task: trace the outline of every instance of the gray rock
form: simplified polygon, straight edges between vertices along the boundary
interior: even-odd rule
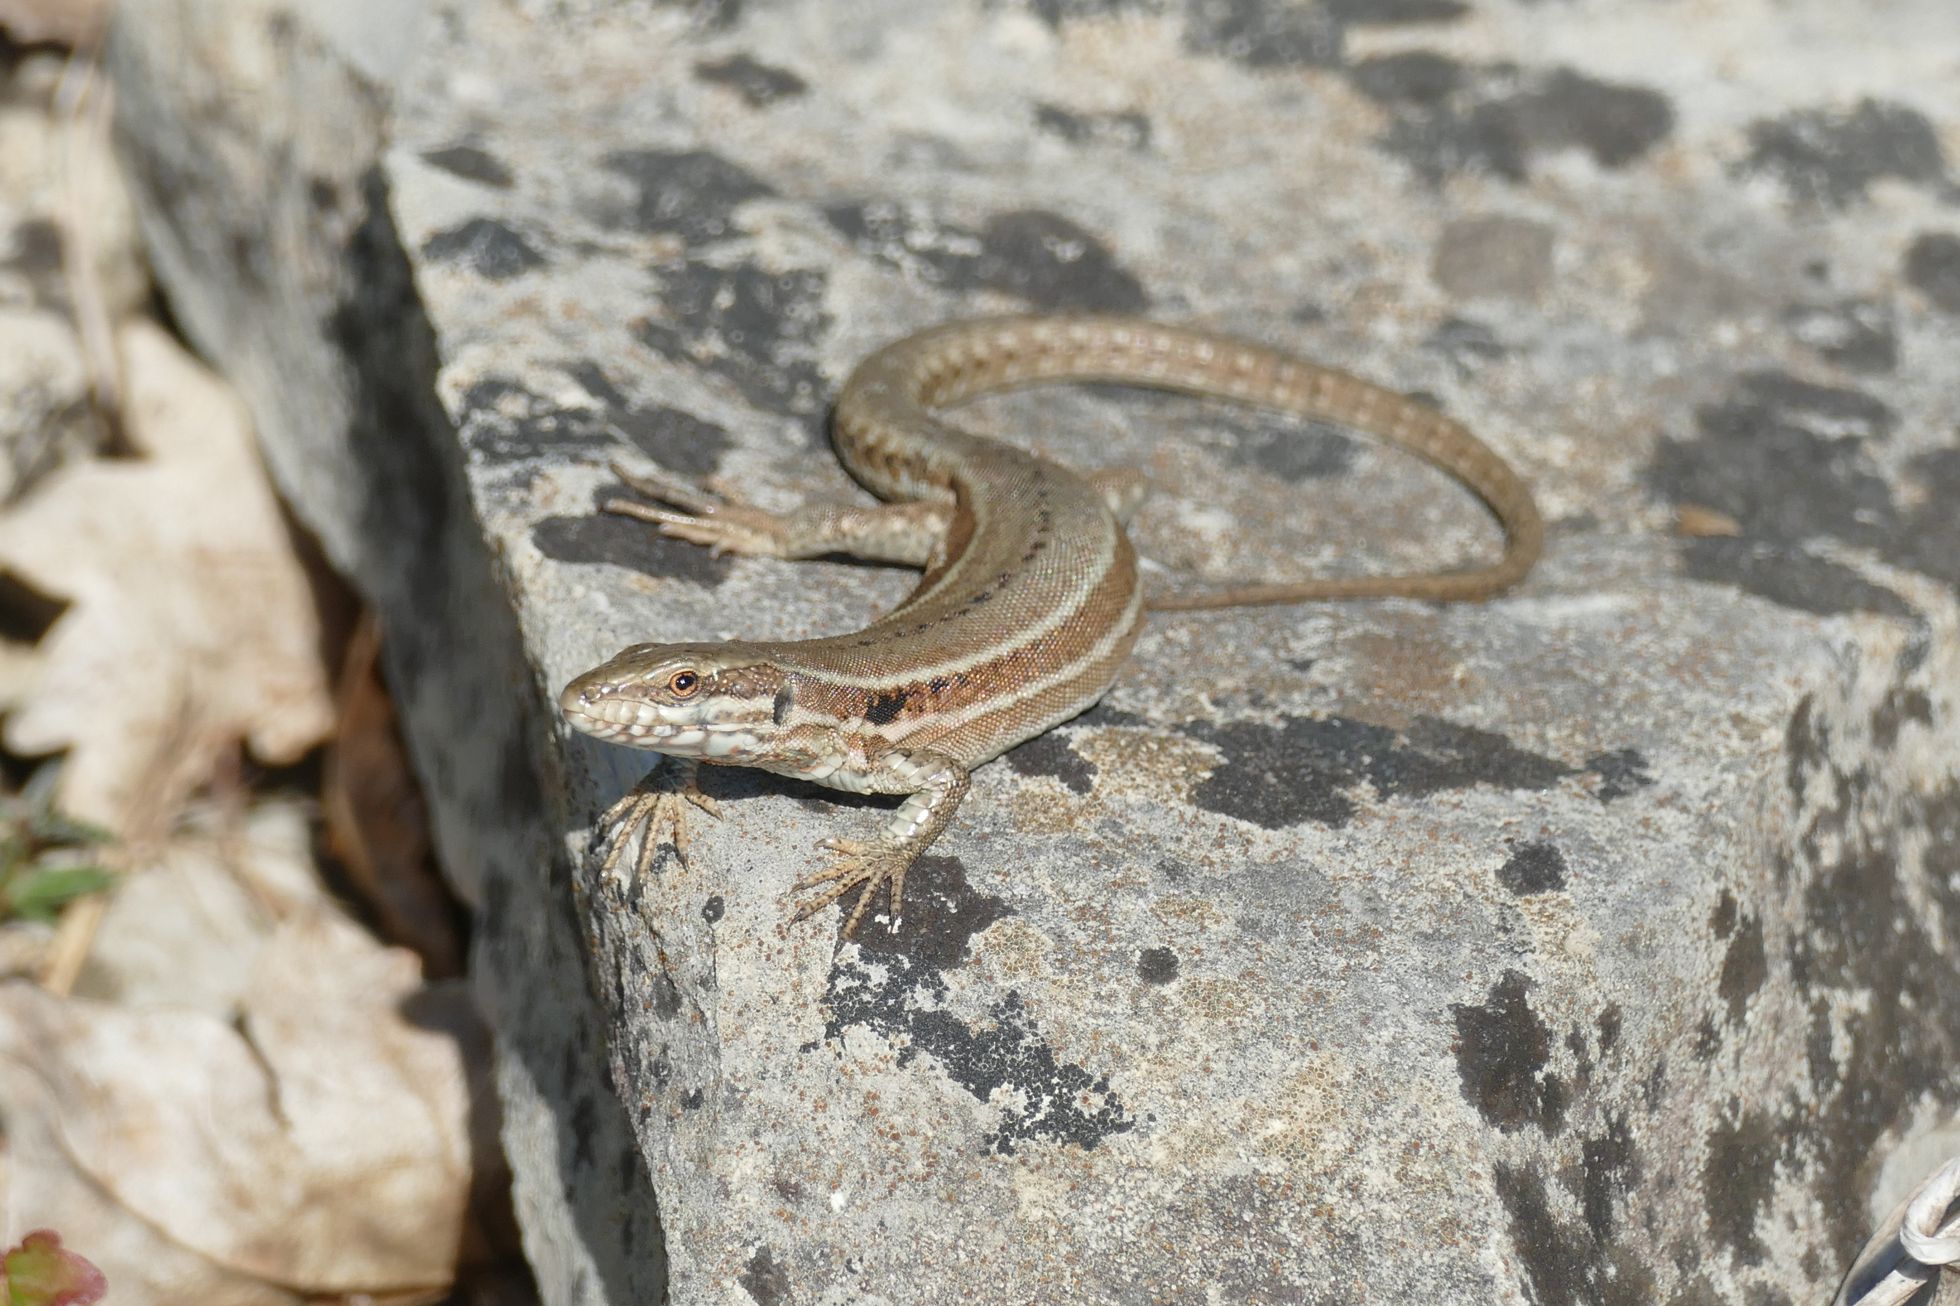
[[[1651,36],[1648,17],[1599,5],[1012,2],[589,6],[482,3],[436,13],[400,74],[364,73],[297,10],[227,108],[187,89],[166,19],[211,25],[218,6],[146,4],[124,26],[125,131],[159,265],[189,326],[253,395],[281,482],[380,611],[448,859],[481,910],[477,975],[502,1036],[524,1213],[553,1300],[676,1301],[1822,1301],[1865,1239],[1885,1158],[1952,1121],[1959,1105],[1960,549],[1957,334],[1922,234],[1954,229],[1953,108],[1924,52],[1944,0],[1912,2],[1881,29],[1826,0]],[[860,567],[717,559],[594,512],[614,456],[730,478],[769,505],[848,489],[822,446],[823,407],[853,360],[894,335],[960,313],[1027,307],[1124,309],[1236,328],[1433,398],[1520,463],[1556,525],[1546,564],[1517,595],[1480,607],[1369,604],[1156,620],[1105,705],[981,771],[960,821],[913,878],[904,930],[838,944],[835,915],[792,927],[783,900],[821,835],[861,833],[876,812],[744,771],[709,776],[726,816],[644,884],[601,878],[581,855],[587,822],[646,765],[557,727],[543,696],[625,642],[843,631],[904,593],[905,577]],[[1219,576],[1432,565],[1491,547],[1479,515],[1438,477],[1366,442],[1181,399],[1044,390],[977,403],[961,418],[1084,466],[1137,464],[1164,487],[1137,536],[1167,572]],[[1488,214],[1512,215],[1495,270],[1443,247]],[[1854,43],[1871,57],[1832,65],[1840,102],[1820,102],[1808,60]],[[604,1048],[633,1149],[588,1077]],[[1733,537],[1677,538],[1675,515],[1735,524]],[[393,86],[392,143],[367,161]]]

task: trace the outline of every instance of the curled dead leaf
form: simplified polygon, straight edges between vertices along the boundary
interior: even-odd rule
[[[129,430],[141,458],[77,462],[54,474],[0,520],[0,568],[69,605],[44,637],[38,677],[6,723],[5,746],[28,755],[69,751],[57,802],[79,817],[126,832],[138,800],[189,793],[241,739],[263,762],[288,764],[325,738],[332,715],[314,596],[256,452],[248,419],[238,398],[154,324],[135,320],[118,334],[127,369]]]

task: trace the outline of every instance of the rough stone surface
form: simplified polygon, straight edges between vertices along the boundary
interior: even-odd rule
[[[681,1303],[1096,1301],[1794,1302],[1826,1299],[1867,1233],[1886,1168],[1960,1108],[1959,456],[1960,320],[1944,304],[1956,210],[1954,50],[1945,0],[1915,0],[1877,24],[1830,0],[1712,12],[1694,4],[1008,0],[619,6],[485,2],[437,13],[400,85],[391,148],[347,200],[363,218],[335,255],[348,288],[388,309],[280,338],[397,397],[407,415],[287,479],[407,643],[401,683],[484,714],[410,713],[432,784],[479,892],[510,1061],[557,1086],[605,1049],[638,1151],[605,1152],[590,1098],[561,1123],[578,1146],[520,1152],[531,1185],[610,1183],[642,1161],[658,1203],[627,1252]],[[1432,398],[1519,462],[1555,524],[1546,563],[1518,594],[1479,608],[1388,603],[1158,619],[1104,705],[979,773],[961,820],[913,876],[904,931],[838,944],[835,917],[789,926],[783,899],[819,837],[869,828],[876,807],[741,771],[709,776],[726,818],[644,884],[602,879],[578,857],[586,823],[645,763],[552,728],[541,695],[626,642],[843,631],[905,592],[904,576],[858,566],[717,559],[594,512],[615,457],[730,478],[768,505],[849,489],[822,446],[824,404],[852,362],[883,340],[954,314],[1021,307],[1127,309],[1243,330]],[[1228,576],[1425,565],[1490,547],[1480,515],[1438,477],[1362,440],[1199,403],[1103,390],[1034,392],[975,404],[962,418],[1081,465],[1135,464],[1163,487],[1136,535],[1169,572]],[[159,242],[278,229],[312,241],[302,179],[266,193],[184,162],[151,190]],[[245,308],[291,303],[278,259],[256,289],[213,252],[161,265],[173,289]],[[486,756],[527,778],[484,809],[468,796]],[[551,1286],[554,1300],[621,1300],[617,1278]],[[596,1006],[579,1006],[574,921]],[[132,121],[138,159],[167,148]]]

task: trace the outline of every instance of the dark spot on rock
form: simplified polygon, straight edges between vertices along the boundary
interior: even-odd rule
[[[586,516],[555,516],[541,520],[531,528],[530,538],[541,553],[559,562],[620,565],[656,577],[687,580],[707,588],[717,588],[727,577],[731,560],[714,557],[709,550],[693,544],[661,536],[647,524],[618,514],[596,511]],[[628,497],[623,486],[615,485],[604,488],[596,497],[600,502],[613,497]]]
[[[1442,230],[1433,259],[1432,274],[1437,284],[1453,297],[1487,297],[1528,302],[1538,299],[1551,284],[1554,232],[1548,225],[1532,220],[1501,215],[1453,219]]]
[[[422,157],[425,161],[454,175],[497,189],[508,189],[514,184],[514,178],[502,162],[489,152],[477,146],[465,144],[459,144],[423,152]]]
[[[1427,24],[1454,21],[1469,12],[1469,5],[1463,0],[1323,0],[1323,6],[1340,22],[1356,25]]]
[[[1434,106],[1448,99],[1463,85],[1465,73],[1463,65],[1443,55],[1430,51],[1407,51],[1365,59],[1352,66],[1348,76],[1355,87],[1365,95],[1380,102],[1424,106]]]
[[[1586,1224],[1601,1241],[1609,1239],[1614,1231],[1617,1201],[1627,1194],[1638,1175],[1635,1148],[1625,1115],[1608,1114],[1605,1131],[1600,1137],[1584,1139],[1582,1145],[1582,1201]]]
[[[1760,920],[1752,915],[1743,915],[1727,950],[1718,978],[1718,993],[1728,1006],[1730,1024],[1740,1026],[1743,1021],[1749,998],[1759,991],[1768,975],[1765,942]]]
[[[1033,107],[1036,128],[1071,144],[1106,145],[1135,150],[1147,149],[1151,140],[1151,126],[1148,117],[1137,111],[1103,112],[1076,112],[1051,103],[1039,102]]]
[[[1119,266],[1106,246],[1085,229],[1061,215],[1035,210],[1002,214],[989,220],[982,232],[978,270],[982,285],[1016,295],[1039,308],[1083,307],[1118,312],[1137,312],[1148,303],[1138,279]]]
[[[1096,767],[1074,750],[1060,731],[1050,731],[1013,748],[1004,757],[1013,770],[1020,774],[1055,778],[1073,793],[1086,794],[1092,790]]]
[[[1794,827],[1802,831],[1789,878],[1801,885],[1801,922],[1785,936],[1792,978],[1835,1028],[1812,1027],[1811,1076],[1836,1085],[1826,1097],[1786,1103],[1775,1128],[1758,1130],[1790,1141],[1786,1158],[1803,1168],[1806,1188],[1823,1207],[1832,1246],[1856,1248],[1867,1235],[1864,1201],[1888,1144],[1931,1099],[1950,1107],[1954,1100],[1953,1066],[1960,1063],[1960,989],[1953,984],[1950,947],[1938,922],[1960,915],[1960,783],[1901,786],[1901,773],[1916,741],[1902,737],[1890,752],[1862,743],[1861,721],[1834,722],[1819,701],[1806,697],[1793,715],[1785,740],[1789,787],[1799,802]],[[1934,696],[1931,731],[1954,729]],[[1899,684],[1902,698],[1916,686]]]
[[[1139,954],[1137,973],[1140,979],[1149,984],[1160,985],[1168,983],[1177,976],[1179,969],[1179,959],[1171,949],[1162,947],[1143,949]]]
[[[1205,809],[1277,830],[1307,819],[1338,827],[1353,817],[1354,803],[1345,793],[1365,781],[1379,797],[1411,796],[1483,785],[1507,789],[1543,790],[1573,772],[1557,761],[1518,749],[1502,736],[1429,717],[1420,717],[1404,732],[1344,717],[1288,717],[1277,725],[1254,722],[1202,723],[1189,727],[1189,733],[1220,748],[1226,759],[1194,792],[1194,801]]]
[[[1153,0],[1020,0],[1027,9],[1052,28],[1058,29],[1066,23],[1101,18],[1150,8]]]
[[[1528,1281],[1533,1306],[1650,1306],[1660,1300],[1652,1271],[1621,1249],[1609,1246],[1587,1221],[1561,1219],[1553,1210],[1544,1177],[1536,1167],[1499,1162],[1493,1166],[1493,1186],[1508,1218],[1510,1240]],[[1677,1299],[1669,1306],[1686,1306]]]
[[[706,1099],[702,1089],[696,1088],[683,1093],[679,1099],[681,1107],[687,1111],[698,1111]]]
[[[1806,1063],[1813,1092],[1821,1095],[1830,1093],[1837,1087],[1839,1079],[1834,1053],[1834,1037],[1830,1009],[1821,999],[1815,999],[1811,1006],[1811,1024],[1806,1039]]]
[[[315,176],[308,179],[306,186],[308,207],[314,214],[323,216],[330,215],[339,207],[340,191],[331,179],[321,176]]]
[[[1719,1052],[1722,1045],[1722,1033],[1711,1016],[1704,1016],[1697,1026],[1696,1039],[1691,1049],[1692,1054],[1698,1062],[1708,1062]]]
[[[1490,326],[1465,318],[1451,317],[1444,320],[1424,341],[1424,347],[1445,355],[1462,371],[1467,372],[1482,364],[1503,358],[1509,351]]]
[[[1944,175],[1945,166],[1937,131],[1923,115],[1909,107],[1867,98],[1849,110],[1817,109],[1803,110],[1753,124],[1749,131],[1750,151],[1739,166],[1742,171],[1776,177],[1800,201],[1841,206],[1864,197],[1872,183],[1886,178],[1921,184],[1937,183]]]
[[[1600,782],[1595,791],[1595,797],[1602,803],[1608,803],[1655,783],[1648,769],[1649,763],[1642,753],[1632,747],[1592,754],[1586,759],[1584,770],[1597,776]]]
[[[694,75],[701,81],[730,88],[752,107],[760,108],[784,99],[800,96],[807,92],[808,84],[803,78],[786,69],[766,64],[745,53],[739,53],[722,59],[698,61],[693,68]]]
[[[836,1039],[856,1025],[892,1040],[900,1069],[922,1055],[933,1059],[946,1077],[998,1112],[995,1127],[982,1143],[988,1151],[1009,1155],[1020,1142],[1040,1141],[1075,1145],[1091,1151],[1107,1137],[1135,1129],[1135,1123],[1104,1076],[1059,1059],[1041,1035],[1017,990],[992,1003],[977,1023],[968,1023],[947,1002],[948,986],[938,967],[914,954],[881,950],[876,968],[841,959],[832,969],[827,995],[826,1039]],[[885,932],[867,929],[862,934],[874,938]]]
[[[968,880],[964,862],[953,856],[929,856],[918,859],[908,876],[903,904],[904,928],[896,932],[865,923],[854,940],[865,955],[901,957],[937,973],[962,966],[970,957],[972,940],[1013,911],[1002,898],[976,890]]]
[[[1556,70],[1531,90],[1509,103],[1522,124],[1523,134],[1534,149],[1581,148],[1604,168],[1620,168],[1643,156],[1673,129],[1673,110],[1664,96],[1650,89],[1602,82],[1569,70]]]
[[[1566,863],[1560,851],[1551,843],[1539,841],[1525,844],[1517,848],[1496,873],[1499,883],[1514,896],[1530,896],[1564,889],[1566,882]]]
[[[902,714],[908,702],[908,692],[902,689],[872,694],[867,700],[863,715],[865,720],[874,725],[890,724]]]
[[[653,6],[683,11],[698,28],[714,31],[726,30],[735,26],[741,19],[746,0],[652,0]]]
[[[1726,939],[1730,937],[1735,927],[1739,912],[1739,904],[1731,891],[1725,888],[1721,892],[1710,914],[1709,927],[1717,939]]]
[[[787,1271],[776,1263],[772,1249],[765,1243],[752,1254],[738,1281],[744,1289],[759,1306],[784,1306],[790,1299],[792,1287]]]
[[[1191,52],[1219,56],[1255,69],[1290,67],[1330,67],[1341,62],[1345,35],[1340,20],[1325,4],[1274,4],[1261,0],[1187,0],[1184,44]]]
[[[1898,359],[1897,337],[1890,306],[1870,300],[1845,300],[1832,304],[1791,306],[1783,317],[1795,338],[1825,358],[1851,371],[1883,373],[1895,369]]]
[[[1623,1028],[1623,1013],[1618,1003],[1609,1003],[1600,1013],[1596,1019],[1595,1023],[1598,1034],[1598,1044],[1602,1057],[1609,1053],[1617,1044]]]
[[[1341,474],[1350,468],[1360,446],[1339,428],[1328,424],[1279,420],[1257,411],[1192,400],[1179,396],[1164,396],[1160,405],[1180,433],[1210,435],[1210,444],[1222,438],[1221,456],[1233,466],[1255,468],[1293,485]]]
[[[1929,727],[1933,724],[1932,703],[1927,694],[1919,688],[1894,685],[1887,693],[1872,715],[1871,726],[1874,744],[1881,749],[1890,750],[1895,746],[1901,729],[1908,721]]]
[[[489,465],[537,459],[564,461],[579,454],[606,450],[615,443],[601,414],[590,408],[568,408],[556,404],[515,381],[493,376],[470,385],[461,397],[455,419],[461,438],[473,457]]]
[[[1960,234],[1945,232],[1925,232],[1916,237],[1905,255],[1902,272],[1906,280],[1938,308],[1948,313],[1960,314]]]
[[[1092,233],[1063,216],[1038,209],[996,214],[977,231],[941,221],[921,207],[882,202],[831,206],[824,215],[860,251],[881,262],[952,290],[987,289],[1019,297],[1037,309],[1075,308],[1134,313],[1148,304],[1141,284]]]
[[[659,269],[662,315],[633,324],[634,334],[643,344],[676,363],[692,366],[728,381],[750,404],[767,411],[813,416],[821,410],[827,387],[812,355],[832,321],[823,304],[828,278],[818,270],[769,271],[746,263],[726,268],[698,261]]]
[[[678,987],[669,975],[661,973],[654,976],[650,984],[650,992],[647,999],[648,1008],[657,1017],[664,1020],[671,1019],[681,1011],[683,1004]]]
[[[1507,970],[1490,991],[1485,1005],[1450,1004],[1457,1032],[1455,1049],[1464,1095],[1486,1120],[1507,1134],[1535,1124],[1548,1138],[1562,1128],[1567,1094],[1559,1076],[1545,1072],[1552,1048],[1551,1029],[1532,1010],[1526,997],[1533,983],[1519,971]]]
[[[461,262],[486,280],[502,281],[511,279],[542,265],[546,261],[522,234],[502,222],[486,218],[475,218],[430,236],[421,247],[422,256],[437,262]]]
[[[725,917],[725,902],[722,895],[717,894],[709,897],[704,903],[702,910],[702,914],[704,921],[711,925],[718,923]]]
[[[722,156],[706,150],[675,151],[644,149],[615,151],[603,157],[602,166],[634,186],[636,193],[628,209],[594,214],[606,225],[625,226],[642,233],[676,235],[689,244],[710,243],[730,235],[736,209],[745,202],[774,194],[774,189],[750,172]]]
[[[1589,1083],[1593,1068],[1593,1063],[1591,1059],[1583,1032],[1579,1026],[1574,1025],[1568,1033],[1565,1041],[1565,1045],[1574,1058],[1575,1069],[1574,1078],[1577,1085],[1582,1089]]]
[[[1660,1058],[1642,1081],[1641,1088],[1642,1103],[1649,1115],[1657,1112],[1666,1099],[1667,1073],[1668,1068],[1665,1058]]]
[[[1683,574],[1694,580],[1730,585],[1788,608],[1824,615],[1860,612],[1899,618],[1911,617],[1915,611],[1900,594],[1864,578],[1848,566],[1797,549],[1739,539],[1705,538],[1685,541],[1682,546]]]
[[[1358,88],[1394,110],[1394,120],[1380,144],[1435,185],[1457,172],[1488,173],[1517,183],[1526,180],[1533,155],[1565,149],[1583,149],[1601,168],[1620,169],[1641,158],[1673,130],[1673,112],[1667,99],[1651,89],[1603,82],[1565,68],[1525,74],[1506,64],[1477,68],[1401,55],[1368,61],[1356,69]]]
[[[636,405],[614,385],[597,365],[588,361],[568,366],[567,373],[605,407],[605,422],[668,470],[699,480],[715,473],[734,440],[726,428],[681,409],[660,405]]]
[[[1918,487],[1915,505],[1886,542],[1886,554],[1892,560],[1960,589],[1960,512],[1953,511],[1953,505],[1960,502],[1960,448],[1949,445],[1928,449],[1907,461],[1905,471]]]
[[[1773,1194],[1778,1147],[1770,1117],[1758,1111],[1743,1112],[1734,1108],[1709,1132],[1702,1179],[1705,1211],[1711,1233],[1730,1248],[1742,1266],[1761,1264],[1766,1251],[1757,1233],[1757,1225]]]
[[[1698,439],[1662,439],[1648,473],[1648,483],[1672,503],[1712,507],[1737,521],[1748,540],[1795,544],[1821,534],[1860,544],[1879,545],[1896,526],[1898,517],[1889,488],[1863,446],[1889,436],[1897,418],[1885,404],[1861,391],[1812,384],[1780,372],[1747,373],[1727,398],[1697,410]],[[1712,551],[1743,546],[1699,541]]]

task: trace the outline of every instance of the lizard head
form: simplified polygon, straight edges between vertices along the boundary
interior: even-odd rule
[[[779,730],[786,712],[789,677],[769,662],[760,646],[725,644],[644,644],[631,646],[569,683],[560,695],[560,708],[574,728],[603,740],[681,757],[736,761]]]

